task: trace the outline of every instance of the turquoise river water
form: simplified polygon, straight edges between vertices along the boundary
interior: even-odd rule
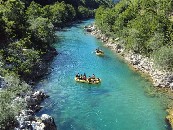
[[[103,43],[91,35],[86,33],[83,29],[84,25],[90,24],[94,20],[88,20],[75,25],[68,27],[61,31],[57,32],[57,34],[60,38],[58,42],[55,46],[59,54],[55,57],[50,66],[51,70],[49,74],[42,79],[37,85],[37,89],[44,89],[50,97],[41,105],[45,106],[37,115],[45,113],[49,114],[54,117],[58,130],[164,130],[168,129],[165,120],[166,113],[160,101],[156,98],[149,97],[145,92],[145,87],[150,85],[150,83],[135,72],[130,69],[127,64],[122,61],[113,51],[103,46]],[[75,82],[74,77],[78,72],[83,74],[85,72],[87,76],[94,74],[102,79],[101,84],[95,85],[80,83]],[[92,52],[98,47],[103,49],[105,53],[104,57],[97,56]]]

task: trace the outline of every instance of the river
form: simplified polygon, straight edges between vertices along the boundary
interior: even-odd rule
[[[58,130],[166,130],[167,126],[165,120],[166,113],[162,104],[157,98],[152,98],[145,93],[145,87],[152,85],[137,73],[131,70],[126,63],[122,60],[111,50],[103,46],[103,43],[83,30],[84,25],[87,25],[93,22],[93,20],[88,20],[70,27],[65,28],[61,31],[57,32],[59,39],[55,47],[59,53],[52,62],[50,66],[51,72],[41,80],[37,85],[37,89],[44,89],[50,97],[41,105],[45,106],[37,115],[45,113],[49,114],[54,117]],[[75,82],[74,77],[78,72],[83,74],[85,72],[87,76],[94,74],[102,80],[101,84],[95,85],[80,83]],[[96,56],[93,52],[98,46],[105,52],[105,56],[103,57]]]

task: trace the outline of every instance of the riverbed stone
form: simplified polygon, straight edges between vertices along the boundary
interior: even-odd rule
[[[42,114],[41,118],[42,122],[46,125],[45,126],[44,130],[56,130],[56,126],[53,118],[50,116],[46,114]]]

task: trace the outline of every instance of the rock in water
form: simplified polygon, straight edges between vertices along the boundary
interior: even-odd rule
[[[53,118],[50,116],[46,114],[42,114],[41,119],[45,126],[44,130],[57,130],[56,125]]]

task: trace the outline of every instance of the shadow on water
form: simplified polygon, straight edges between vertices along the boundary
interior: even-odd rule
[[[101,83],[97,84],[92,84],[80,83],[76,82],[76,85],[78,85],[83,88],[85,88],[89,90],[92,90],[92,88],[99,88],[101,85]]]
[[[172,130],[170,123],[165,119],[165,123],[167,124],[166,129],[168,130]]]
[[[76,119],[71,118],[67,118],[66,120],[65,118],[65,122],[61,122],[59,126],[60,129],[63,130],[88,130],[88,129],[81,125],[75,122]]]
[[[109,93],[110,91],[106,89],[95,89],[91,91],[87,91],[95,95],[104,95]]]
[[[85,92],[87,93],[86,94],[98,95],[102,95],[111,96],[109,94],[111,91],[107,89],[101,88],[101,83],[99,84],[90,84],[80,83],[76,83],[76,85],[80,85],[77,87],[80,87],[89,90]]]

